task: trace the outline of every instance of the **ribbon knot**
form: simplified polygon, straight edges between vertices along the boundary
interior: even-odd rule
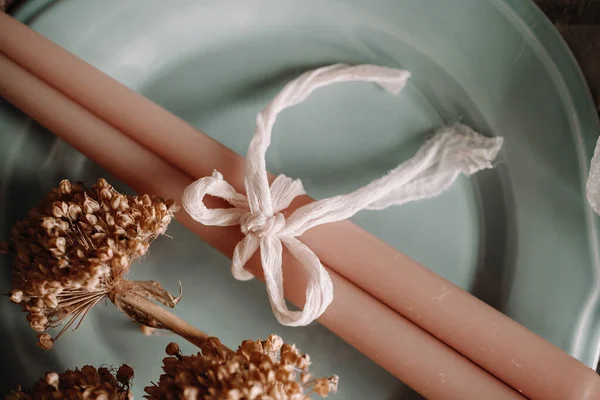
[[[285,218],[282,213],[277,212],[274,214],[269,216],[261,212],[256,214],[249,212],[241,216],[240,221],[240,227],[243,234],[246,235],[253,234],[259,237],[262,237],[268,235],[277,235],[285,227]]]
[[[502,138],[487,138],[460,124],[440,129],[431,140],[425,143],[413,158],[401,164],[386,175],[353,192],[313,202],[298,208],[286,219],[280,211],[287,208],[295,197],[304,193],[302,182],[280,175],[269,185],[265,158],[277,114],[287,108],[302,102],[317,88],[338,82],[360,81],[375,82],[390,93],[398,94],[405,85],[410,75],[407,71],[369,65],[351,66],[337,64],[305,73],[287,85],[263,111],[258,114],[255,133],[248,149],[244,185],[248,196],[238,193],[216,170],[211,177],[201,178],[187,187],[182,196],[183,207],[192,218],[205,225],[224,226],[238,225],[245,236],[234,249],[231,270],[234,277],[240,280],[252,280],[253,276],[243,267],[259,248],[266,287],[273,312],[280,323],[290,326],[306,325],[319,317],[333,300],[333,286],[329,275],[314,252],[296,238],[314,226],[346,219],[363,209],[378,210],[391,206],[436,196],[448,189],[461,173],[468,176],[482,169],[492,167],[492,163],[502,144]],[[289,310],[284,299],[282,261],[283,245],[306,271],[307,283],[304,308],[299,311]],[[232,208],[208,209],[203,201],[206,194],[227,200]]]

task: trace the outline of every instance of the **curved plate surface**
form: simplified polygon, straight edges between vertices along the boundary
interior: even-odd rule
[[[268,170],[302,179],[309,194],[316,198],[347,192],[379,176],[413,154],[426,136],[444,123],[462,120],[484,133],[507,139],[496,169],[457,182],[451,190],[438,198],[378,212],[361,212],[353,221],[453,282],[470,291],[591,366],[598,359],[598,221],[584,201],[584,181],[598,131],[598,120],[579,70],[552,25],[528,1],[474,0],[382,0],[304,1],[180,0],[175,8],[160,0],[63,0],[35,12],[30,4],[20,16],[39,32],[243,154],[254,130],[254,117],[285,83],[305,70],[331,63],[371,63],[407,69],[414,75],[401,96],[393,97],[367,84],[337,85],[318,91],[303,104],[283,113],[276,124],[273,143],[268,154]],[[176,223],[168,232],[174,239],[161,238],[133,273],[135,277],[157,280],[175,292],[178,280],[184,282],[184,297],[175,312],[230,345],[276,332],[311,355],[316,373],[341,375],[340,399],[377,399],[418,398],[413,392],[320,325],[292,329],[279,326],[271,315],[262,282],[237,283],[229,274],[229,261]],[[136,368],[135,396],[141,398],[143,385],[158,378],[164,347],[173,337],[145,337],[110,305],[95,307],[78,331],[64,335],[51,353],[35,348],[35,336],[16,306],[0,302],[0,322],[5,333],[3,371],[13,366],[2,384],[28,383],[47,370],[71,368],[87,363],[104,364],[130,363]],[[106,174],[80,154],[3,102],[0,108],[0,149],[1,171],[0,225],[2,238],[47,189],[65,177],[90,181]],[[3,258],[1,292],[9,290],[8,260]],[[182,343],[183,352],[193,352],[192,346]]]

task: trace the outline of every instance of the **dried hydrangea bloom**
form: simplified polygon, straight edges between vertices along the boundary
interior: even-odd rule
[[[300,352],[294,345],[284,344],[280,336],[272,335],[265,341],[244,341],[235,352],[225,350],[217,338],[210,338],[202,348],[202,352],[192,356],[185,356],[180,353],[178,346],[174,343],[168,345],[166,351],[169,356],[163,360],[164,373],[157,384],[144,388],[147,394],[146,398],[152,400],[287,400],[302,400],[310,398],[311,393],[326,397],[337,390],[338,376],[314,379],[309,372],[310,361],[309,356]]]
[[[21,304],[33,329],[42,333],[38,335],[40,348],[52,348],[53,340],[45,330],[65,324],[56,339],[77,320],[81,321],[89,309],[106,297],[119,290],[136,291],[146,297],[152,297],[172,307],[177,301],[155,282],[133,282],[125,280],[131,264],[147,252],[150,244],[157,236],[164,234],[173,217],[175,209],[173,203],[149,195],[131,196],[120,194],[105,179],[100,179],[91,189],[63,180],[58,187],[50,192],[37,208],[31,210],[26,218],[15,225],[12,231],[11,246],[16,254],[14,264],[15,273],[9,298],[15,303]]]
[[[116,373],[105,367],[97,368],[87,365],[80,369],[68,370],[61,374],[51,372],[41,379],[29,390],[18,388],[7,395],[5,400],[129,400],[134,398],[130,390],[133,376],[133,369],[127,365],[122,365]]]

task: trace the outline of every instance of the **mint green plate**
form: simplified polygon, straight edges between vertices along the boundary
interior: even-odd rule
[[[154,0],[64,0],[53,4],[46,1],[28,3],[18,15],[36,30],[243,154],[253,133],[255,115],[288,80],[305,70],[331,63],[372,63],[408,69],[414,74],[406,91],[394,98],[367,84],[340,85],[320,90],[304,104],[282,114],[268,159],[269,170],[301,178],[311,196],[321,197],[348,191],[378,176],[412,154],[427,135],[442,124],[462,120],[481,132],[507,138],[497,168],[460,181],[448,192],[439,198],[377,212],[361,212],[353,221],[499,309],[592,367],[597,364],[600,339],[598,221],[584,200],[584,180],[600,126],[581,73],[555,29],[529,1],[489,0],[340,0],[336,1],[232,0],[181,0],[177,2]],[[140,266],[135,266],[135,277],[158,280],[175,292],[178,280],[184,283],[184,298],[175,312],[232,346],[247,338],[258,338],[276,332],[312,355],[316,373],[341,376],[340,399],[407,399],[419,396],[320,325],[293,329],[280,327],[272,316],[261,282],[237,283],[229,274],[229,261],[177,224],[169,230],[174,239],[160,239]],[[111,306],[96,306],[78,331],[63,336],[51,353],[35,348],[35,336],[17,307],[4,300],[0,305],[2,364],[2,386],[27,383],[48,370],[59,370],[84,365],[129,363],[136,368],[135,395],[140,399],[144,385],[159,377],[164,348],[173,337],[145,337]],[[0,108],[0,147],[1,173],[0,226],[2,235],[38,201],[43,192],[64,177],[91,181],[106,173],[5,103]],[[9,262],[3,258],[1,292],[9,291]],[[184,352],[194,351],[190,345],[183,344]]]

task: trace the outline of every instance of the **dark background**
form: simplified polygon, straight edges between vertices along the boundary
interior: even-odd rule
[[[568,44],[585,74],[597,107],[600,114],[600,0],[534,0],[555,25]]]

